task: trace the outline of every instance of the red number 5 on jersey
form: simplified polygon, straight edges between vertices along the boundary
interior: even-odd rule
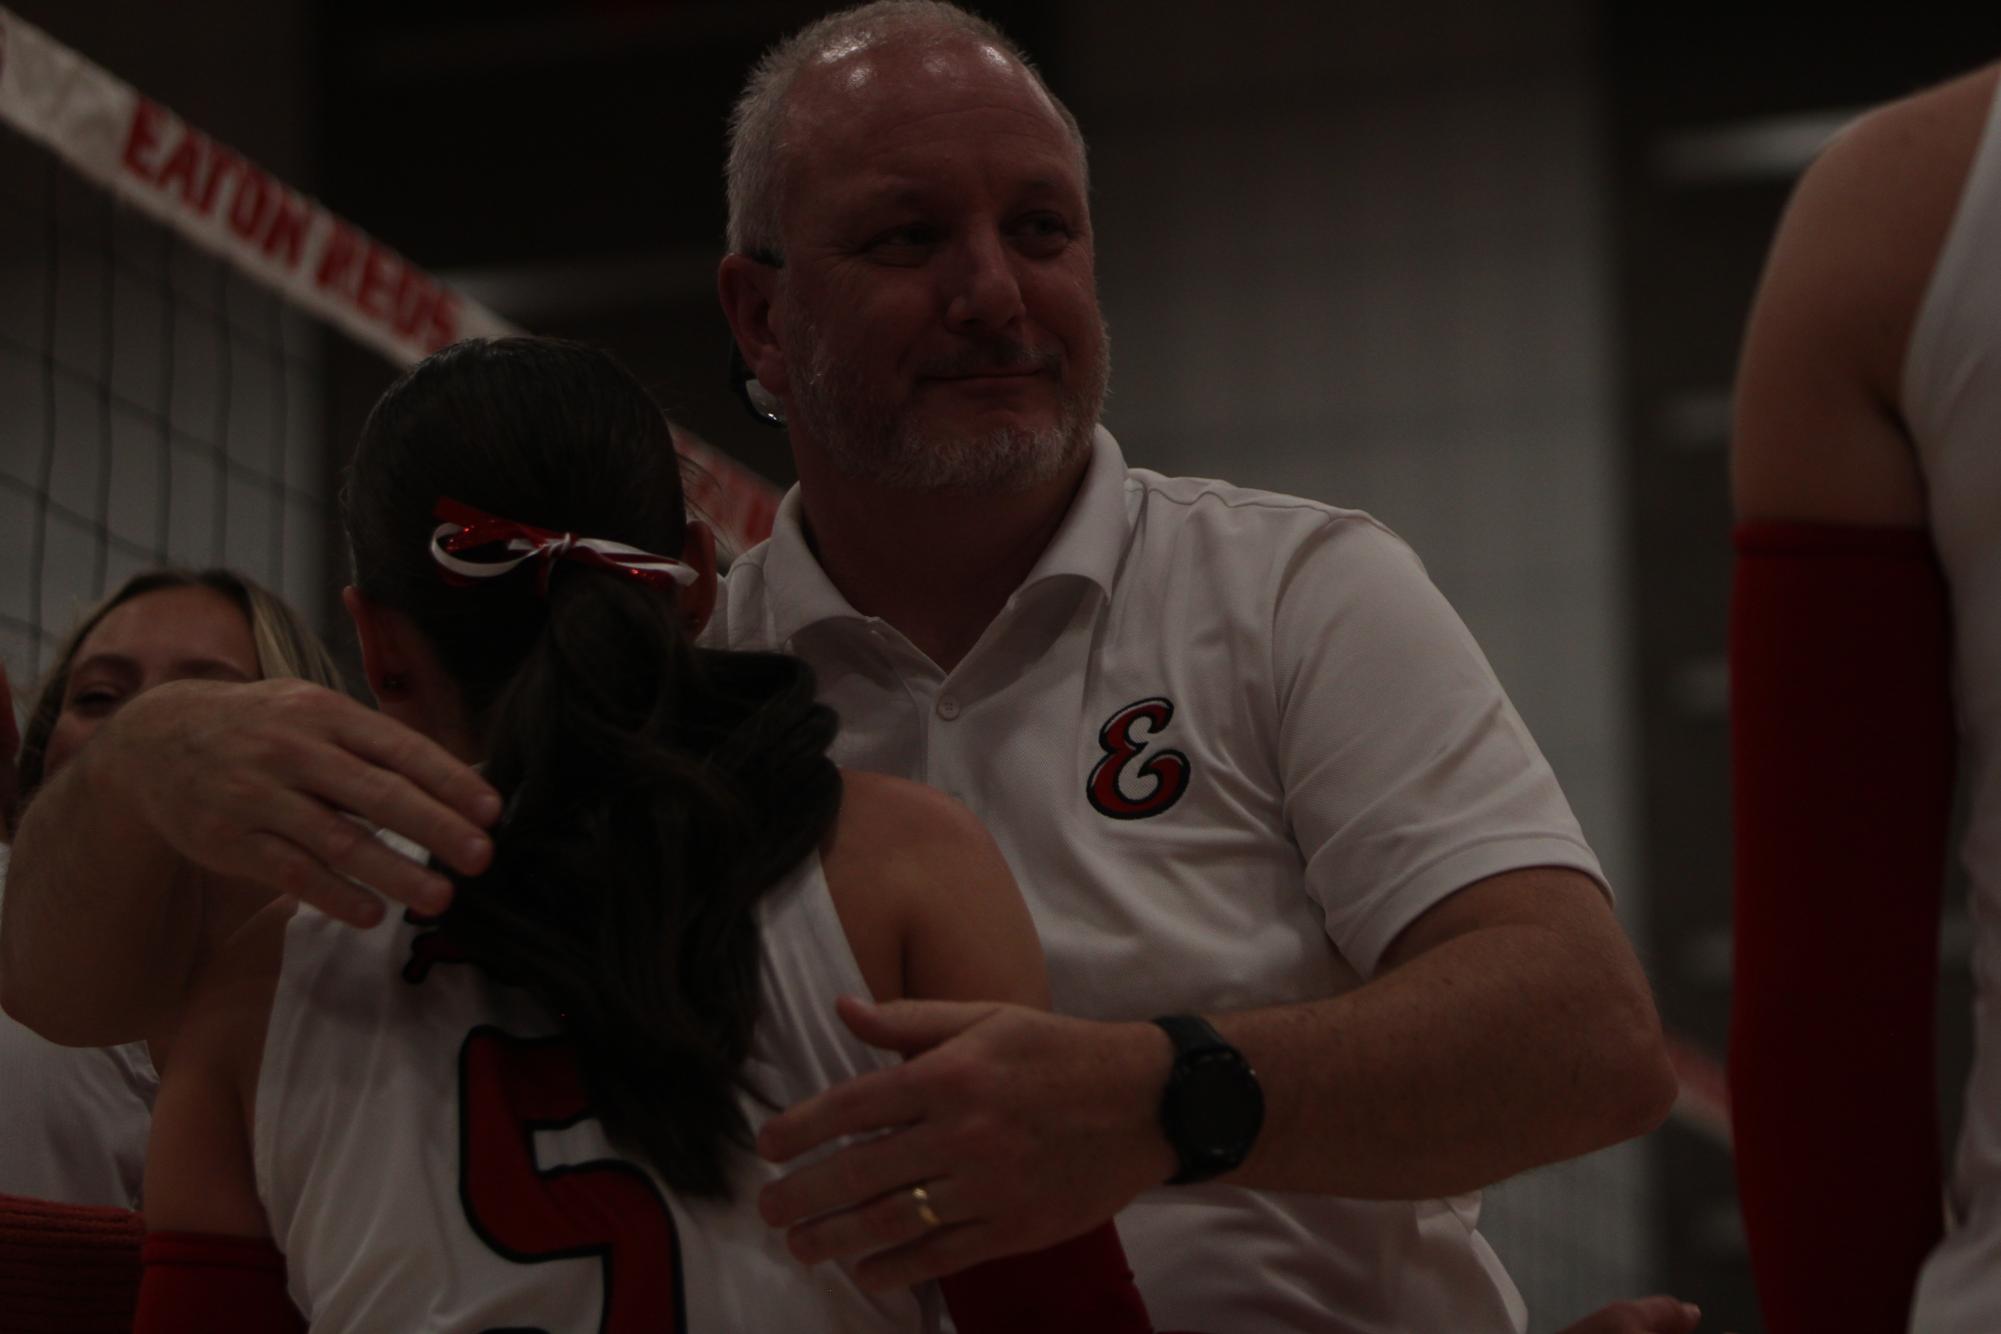
[[[650,1178],[634,1164],[600,1161],[541,1170],[536,1166],[534,1132],[565,1128],[591,1115],[573,1051],[563,1038],[521,1039],[483,1025],[468,1034],[460,1055],[460,1193],[466,1217],[483,1242],[499,1255],[520,1264],[596,1255],[601,1261],[604,1294],[599,1334],[685,1334],[686,1323],[678,1240],[670,1209]]]

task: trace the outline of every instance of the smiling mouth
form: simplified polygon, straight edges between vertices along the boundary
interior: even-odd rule
[[[919,378],[944,382],[1018,382],[1043,377],[1060,378],[1063,365],[1062,353],[1054,347],[1037,348],[1011,339],[998,339],[981,346],[968,346],[931,359],[928,365],[920,364]]]
[[[1001,396],[1014,399],[1044,383],[1046,378],[1039,372],[1010,372],[1006,373],[988,373],[936,378],[931,383],[974,397],[988,397]]]
[[[1038,366],[994,369],[933,375],[925,378],[949,382],[1026,379],[1042,375],[1045,368]]]

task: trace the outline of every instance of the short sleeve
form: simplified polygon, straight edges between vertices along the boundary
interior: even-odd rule
[[[1280,771],[1287,819],[1304,859],[1307,891],[1322,908],[1329,936],[1357,971],[1370,976],[1399,933],[1426,910],[1472,882],[1507,871],[1545,865],[1575,869],[1606,885],[1601,870],[1548,766],[1469,633],[1405,544],[1366,516],[1336,513],[1289,554],[1274,588],[1272,647]]]

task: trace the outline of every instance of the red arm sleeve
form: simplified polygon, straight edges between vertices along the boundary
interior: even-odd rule
[[[1036,1252],[994,1260],[939,1280],[959,1334],[1124,1334],[1152,1334],[1153,1327],[1134,1280],[1114,1225],[1108,1222],[1076,1238]]]
[[[1728,1060],[1739,1188],[1754,1271],[1770,1334],[1903,1330],[1920,1262],[1942,1231],[1933,1029],[1940,889],[1953,783],[1954,720],[1948,684],[1948,618],[1943,576],[1923,530],[1751,522],[1739,527],[1731,626],[1735,977]]]
[[[137,1214],[123,1209],[50,1203],[34,1199],[0,1195],[0,1326],[15,1334],[125,1334],[131,1327],[140,1274],[140,1242],[144,1227]]]
[[[305,1334],[307,1326],[287,1294],[285,1259],[269,1239],[174,1232],[153,1232],[146,1235],[143,1248],[144,1270],[133,1334]]]

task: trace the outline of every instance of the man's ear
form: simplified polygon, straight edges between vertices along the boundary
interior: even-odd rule
[[[713,614],[718,591],[714,534],[706,523],[691,520],[687,527],[680,561],[697,571],[698,577],[695,582],[681,589],[678,596],[678,605],[691,635],[699,635]]]
[[[744,361],[760,384],[768,391],[781,396],[789,392],[789,379],[781,337],[772,319],[780,278],[778,269],[737,253],[723,257],[718,270],[718,292],[723,311]]]

